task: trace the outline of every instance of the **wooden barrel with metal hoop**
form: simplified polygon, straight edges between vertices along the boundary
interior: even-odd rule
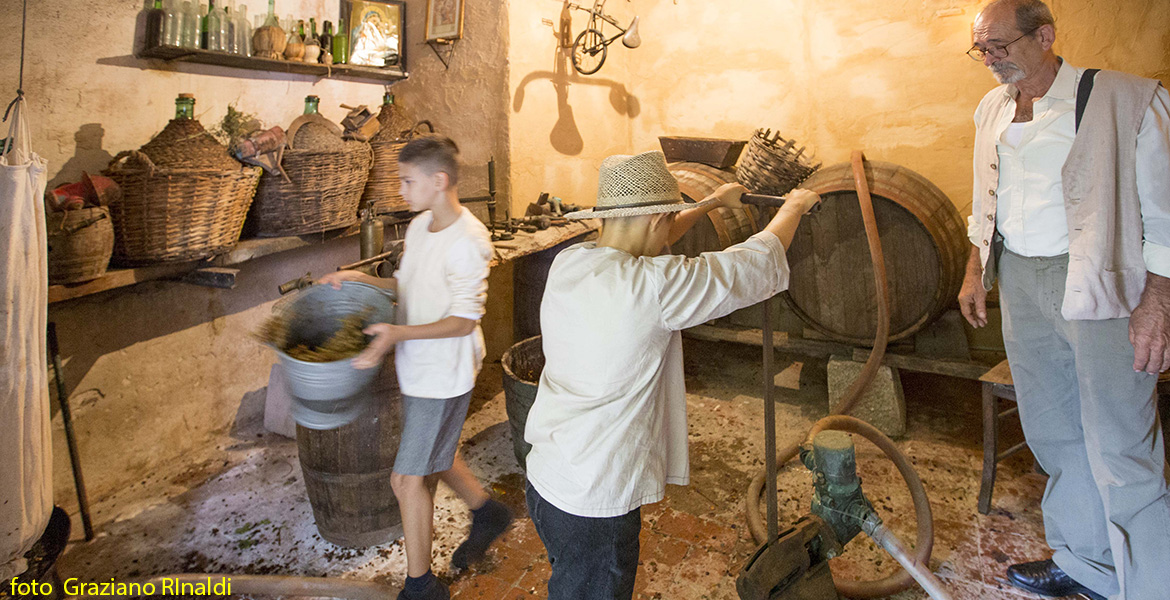
[[[743,241],[758,231],[756,220],[758,215],[755,207],[746,206],[741,209],[718,208],[708,213],[708,219],[702,219],[670,248],[673,253],[694,257],[703,252],[719,250]],[[678,162],[669,164],[670,171],[678,181],[681,192],[687,202],[699,202],[724,184],[737,182],[733,172],[712,167],[701,163]]]
[[[394,355],[390,354],[373,383],[357,393],[366,397],[358,401],[368,406],[367,412],[349,424],[334,429],[318,430],[297,425],[298,452],[307,492],[320,537],[338,546],[359,548],[388,543],[400,534],[401,519],[396,498],[391,487],[391,475],[401,434],[401,395],[394,367]]]
[[[891,300],[890,342],[909,337],[937,318],[956,298],[961,287],[969,246],[963,220],[947,196],[927,179],[910,169],[888,162],[866,161],[865,166],[885,260]],[[807,325],[829,338],[857,345],[871,346],[876,330],[876,309],[872,267],[850,163],[846,162],[822,168],[800,185],[822,195],[821,211],[804,219],[787,254],[791,272],[789,290],[783,295],[789,306]]]

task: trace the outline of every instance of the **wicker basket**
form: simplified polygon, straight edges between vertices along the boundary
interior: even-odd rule
[[[256,197],[248,217],[248,234],[263,237],[273,237],[312,234],[353,225],[358,222],[358,207],[374,157],[368,143],[348,140],[341,151],[327,151],[303,149],[287,149],[283,155],[282,165],[290,180],[266,173],[261,177]]]
[[[46,215],[48,251],[48,280],[50,284],[62,284],[82,282],[98,278],[105,274],[112,255],[115,237],[108,208],[94,207],[61,212],[50,212]]]
[[[416,135],[418,128],[424,125],[434,134],[435,129],[429,121],[423,120],[410,129],[397,134],[389,134],[389,130],[384,130],[369,142],[373,153],[373,164],[361,200],[360,209],[372,205],[376,214],[383,214],[401,211],[408,211],[409,207],[400,193],[398,159],[399,151]]]
[[[754,193],[782,196],[796,187],[820,167],[820,163],[811,164],[802,147],[797,147],[795,141],[787,140],[767,130],[758,129],[749,141],[746,150],[737,168],[737,180]]]
[[[129,266],[200,259],[229,251],[237,242],[261,172],[260,167],[239,167],[227,170],[198,168],[157,168],[148,156],[138,151],[120,152],[111,163],[105,174],[115,180],[123,190],[123,199],[109,206],[115,233],[114,262]]]

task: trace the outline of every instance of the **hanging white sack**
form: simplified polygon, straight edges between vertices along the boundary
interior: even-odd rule
[[[23,556],[46,529],[52,508],[52,456],[46,352],[47,298],[47,254],[46,225],[43,200],[46,184],[46,161],[32,152],[25,102],[21,96],[12,105],[7,139],[13,142],[0,151],[0,330],[0,582],[24,572],[26,566]]]

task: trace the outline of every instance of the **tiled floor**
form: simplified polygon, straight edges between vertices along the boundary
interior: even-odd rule
[[[401,541],[362,550],[337,548],[317,537],[297,464],[295,443],[260,430],[254,400],[243,408],[225,461],[189,463],[96,503],[97,541],[74,543],[59,566],[63,575],[99,580],[183,571],[299,574],[373,580],[400,586],[405,568]],[[762,414],[758,348],[687,340],[686,348],[692,484],[669,487],[664,501],[643,508],[642,561],[636,585],[638,599],[736,599],[735,576],[756,545],[744,525],[744,496],[750,476],[763,465]],[[975,509],[981,469],[979,387],[971,381],[903,373],[909,415],[908,434],[898,445],[912,458],[928,490],[933,507],[935,539],[931,566],[958,599],[1027,599],[1002,583],[1004,568],[1013,562],[1046,557],[1039,503],[1045,480],[1033,472],[1027,452],[1001,465],[991,515],[979,515]],[[489,553],[488,561],[463,573],[448,572],[450,553],[466,534],[468,512],[448,490],[439,488],[436,523],[435,571],[450,582],[454,598],[491,600],[545,597],[549,569],[542,545],[523,508],[523,478],[513,458],[497,364],[484,369],[465,431],[462,451],[473,469],[521,518]],[[804,435],[810,425],[826,413],[823,362],[800,363],[780,357],[778,421],[780,443]],[[891,528],[909,543],[914,540],[913,507],[895,469],[867,442],[858,442],[858,466],[866,493]],[[845,555],[831,562],[835,575],[871,579],[894,572],[897,564],[862,536],[847,545]],[[779,478],[781,523],[791,523],[807,512],[812,491],[810,474],[794,463]],[[925,598],[917,588],[893,596],[899,599]]]

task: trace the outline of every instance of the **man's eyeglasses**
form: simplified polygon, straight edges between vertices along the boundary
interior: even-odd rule
[[[990,46],[986,49],[980,48],[975,44],[965,53],[974,60],[979,61],[983,61],[985,56],[989,55],[994,58],[999,59],[1007,58],[1008,52],[1008,46],[1034,33],[1038,28],[1027,32],[1015,39],[1005,44],[998,46]]]

